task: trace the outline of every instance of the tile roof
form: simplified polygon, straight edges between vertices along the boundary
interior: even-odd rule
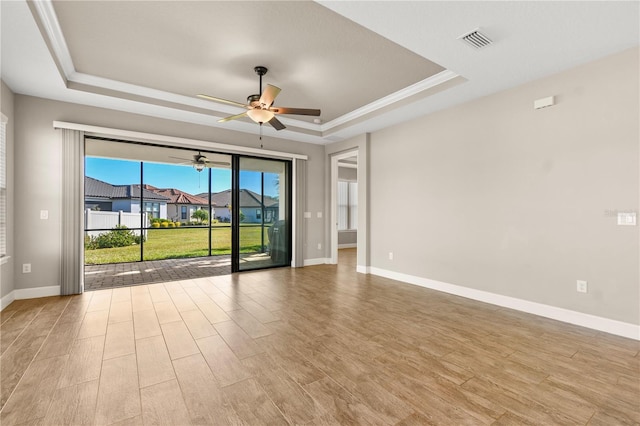
[[[103,181],[86,176],[85,179],[85,197],[112,199],[140,199],[140,190],[139,185],[113,185]],[[143,189],[142,194],[145,200],[151,200],[168,201],[169,198],[146,189]]]
[[[240,208],[253,208],[261,206],[260,195],[247,189],[240,189]],[[231,190],[227,190],[216,193],[212,193],[211,198],[213,203],[218,206],[223,207],[231,204]],[[273,197],[265,195],[264,198],[264,207],[269,207],[278,206],[279,200]],[[202,193],[197,196],[208,197],[208,193]]]
[[[205,205],[205,206],[209,204],[208,197],[204,197],[196,196],[174,188],[156,188],[150,187],[156,193],[166,197],[171,200],[167,203],[176,204]],[[216,203],[212,202],[212,205],[216,205]]]

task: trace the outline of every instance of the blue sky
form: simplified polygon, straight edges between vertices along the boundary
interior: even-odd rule
[[[176,188],[191,194],[207,192],[208,188],[208,174],[206,169],[198,173],[192,166],[151,163],[144,163],[144,173],[145,183],[160,188]],[[115,185],[139,184],[140,180],[140,161],[119,160],[90,157],[86,157],[85,168],[85,175]],[[230,189],[231,185],[231,171],[227,169],[214,169],[212,171],[212,193]],[[241,186],[260,194],[260,173],[255,172],[241,171]],[[278,196],[278,191],[274,183],[276,175],[271,173],[265,173],[265,195]]]

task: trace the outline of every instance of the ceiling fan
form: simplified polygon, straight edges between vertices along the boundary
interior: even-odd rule
[[[260,81],[259,86],[260,94],[254,94],[247,97],[247,104],[228,100],[202,94],[196,95],[200,98],[228,104],[247,109],[247,111],[239,114],[220,119],[219,122],[224,122],[241,118],[247,116],[260,125],[267,122],[277,130],[281,130],[286,127],[275,116],[279,114],[308,115],[306,116],[320,116],[321,112],[319,109],[312,109],[281,107],[274,107],[273,104],[276,96],[280,93],[281,89],[268,83],[263,92],[262,87],[262,77],[267,73],[268,69],[263,66],[257,66],[253,69],[259,76]]]
[[[169,158],[184,160],[185,162],[179,164],[192,164],[195,169],[199,172],[203,171],[205,167],[219,166],[226,167],[231,166],[229,162],[214,161],[210,160],[204,155],[199,151],[198,154],[195,154],[192,159],[183,158],[179,157],[174,157],[170,156]]]

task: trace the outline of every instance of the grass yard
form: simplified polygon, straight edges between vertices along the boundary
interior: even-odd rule
[[[144,244],[144,260],[158,260],[174,258],[184,258],[208,256],[208,228],[176,228],[148,229],[147,238]],[[110,263],[133,262],[140,260],[140,244],[125,247],[85,250],[85,264],[105,264]],[[231,255],[231,228],[227,225],[212,227],[212,255]],[[260,226],[240,226],[240,239],[241,253],[253,253],[261,251]],[[267,229],[265,226],[264,244],[268,245]]]

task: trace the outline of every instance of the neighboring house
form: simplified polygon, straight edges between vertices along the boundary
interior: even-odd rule
[[[167,218],[175,221],[186,222],[191,221],[193,213],[197,210],[203,209],[208,211],[209,202],[207,196],[202,197],[197,195],[193,195],[175,188],[159,188],[149,185],[143,185],[143,188],[170,199],[167,203]],[[214,207],[216,203],[212,202],[212,212],[211,216],[215,218],[215,212]]]
[[[273,197],[264,195],[264,210],[261,201],[261,196],[255,192],[245,189],[240,189],[240,209],[245,218],[244,223],[262,223],[262,215],[264,212],[264,223],[270,223],[276,221],[279,216],[279,200]],[[215,218],[224,221],[230,221],[231,215],[229,208],[231,204],[231,190],[226,190],[220,192],[211,194],[212,203],[217,205]],[[207,193],[198,194],[199,197],[208,197]]]
[[[114,185],[87,176],[85,179],[85,209],[105,211],[121,211],[131,213],[140,213],[141,209],[140,202],[140,189],[139,185]],[[143,188],[142,194],[144,206],[143,210],[150,213],[150,216],[154,218],[167,218],[167,203],[170,198]]]

